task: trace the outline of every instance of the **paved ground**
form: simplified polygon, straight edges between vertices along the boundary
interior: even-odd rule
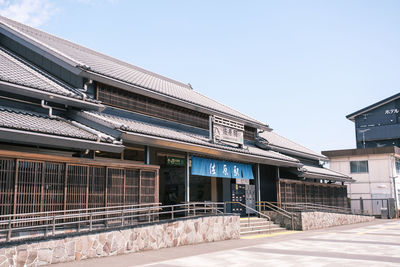
[[[355,266],[359,265],[368,266],[400,266],[400,220],[376,220],[375,222],[330,228],[323,230],[303,232],[287,232],[278,234],[254,236],[245,239],[226,241],[150,251],[129,254],[125,255],[95,259],[72,263],[52,265],[56,267],[69,266],[94,266],[98,267],[107,266],[143,266],[162,267],[185,266],[281,266]]]

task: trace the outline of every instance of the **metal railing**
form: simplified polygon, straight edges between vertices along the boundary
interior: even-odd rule
[[[291,212],[288,211],[276,205],[272,202],[264,201],[258,201],[260,202],[256,202],[256,207],[261,211],[273,211],[281,215],[282,216],[287,218],[291,220],[291,225],[293,231],[295,229],[294,224],[294,220],[297,216],[295,213]]]
[[[125,227],[123,226],[136,225],[178,218],[187,217],[222,214],[225,207],[223,203],[209,202],[192,202],[173,205],[160,205],[160,203],[155,203],[136,205],[71,210],[56,212],[45,212],[21,214],[0,215],[0,243],[18,240],[36,238],[51,236],[64,235],[68,233],[90,232],[96,230]],[[18,235],[23,232],[25,235]]]
[[[223,209],[225,214],[227,211],[227,205],[230,204],[238,204],[242,206],[242,207],[246,209],[246,212],[248,220],[248,225],[250,225],[250,215],[252,214],[256,214],[258,217],[266,219],[269,221],[271,221],[271,217],[256,210],[240,202],[236,202],[228,201],[227,202],[223,202]],[[268,232],[271,233],[271,224],[268,224]],[[252,212],[247,212],[247,211],[251,211]],[[220,204],[222,204],[221,203],[217,203]]]
[[[323,212],[336,213],[349,214],[353,214],[352,210],[349,208],[334,206],[312,203],[306,203],[296,202],[294,203],[288,202],[284,203],[282,203],[281,206],[282,208],[288,211],[295,212],[316,211]]]

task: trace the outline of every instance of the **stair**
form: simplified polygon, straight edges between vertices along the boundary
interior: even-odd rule
[[[249,218],[241,218],[240,221],[240,235],[248,235],[267,234],[277,232],[281,232],[286,231],[286,229],[281,227],[273,222],[268,220],[264,218],[251,217]]]

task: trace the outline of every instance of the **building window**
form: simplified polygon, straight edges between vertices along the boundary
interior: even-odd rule
[[[396,173],[399,174],[400,174],[400,160],[398,159],[396,159],[395,162]]]
[[[350,164],[350,172],[353,173],[368,173],[368,161],[351,161]]]

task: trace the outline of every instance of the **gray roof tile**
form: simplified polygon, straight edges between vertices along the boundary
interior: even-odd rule
[[[0,127],[25,131],[30,132],[34,132],[53,135],[89,140],[96,141],[98,136],[72,124],[72,122],[66,119],[60,117],[52,118],[46,115],[34,112],[18,109],[0,106]],[[111,142],[111,138],[102,133],[102,141],[107,142]]]
[[[269,144],[278,148],[282,148],[299,152],[311,155],[322,159],[327,158],[321,154],[316,152],[301,145],[282,136],[278,134],[273,131],[267,132],[269,131],[265,131],[259,134],[260,137],[266,140]]]
[[[317,167],[308,165],[304,165],[303,168],[307,169],[306,173],[320,174],[323,175],[340,178],[341,179],[345,179],[349,180],[352,178],[347,175],[339,172],[337,172],[327,168],[321,167]]]
[[[55,56],[67,62],[75,67],[87,68],[89,70],[133,85],[142,87],[178,99],[218,111],[255,123],[265,125],[265,124],[258,121],[233,109],[215,101],[193,90],[186,84],[171,79],[119,60],[84,47],[71,42],[30,27],[1,16],[0,17],[0,27],[7,27],[21,34],[33,43],[39,44]]]
[[[178,129],[170,128],[163,125],[159,125],[128,118],[116,116],[98,112],[84,111],[79,113],[79,115],[93,121],[104,123],[112,127],[129,132],[144,134],[152,136],[165,138],[195,144],[236,152],[281,160],[292,162],[298,162],[298,160],[288,156],[272,151],[267,151],[248,144],[247,143],[247,148],[237,148],[227,145],[210,143],[208,136],[193,133]]]
[[[25,86],[31,88],[40,90],[60,95],[78,99],[82,99],[82,96],[77,90],[58,80],[19,57],[18,56],[2,47],[0,47],[0,80],[14,84]],[[87,98],[88,101],[94,102],[98,102],[91,99]]]

